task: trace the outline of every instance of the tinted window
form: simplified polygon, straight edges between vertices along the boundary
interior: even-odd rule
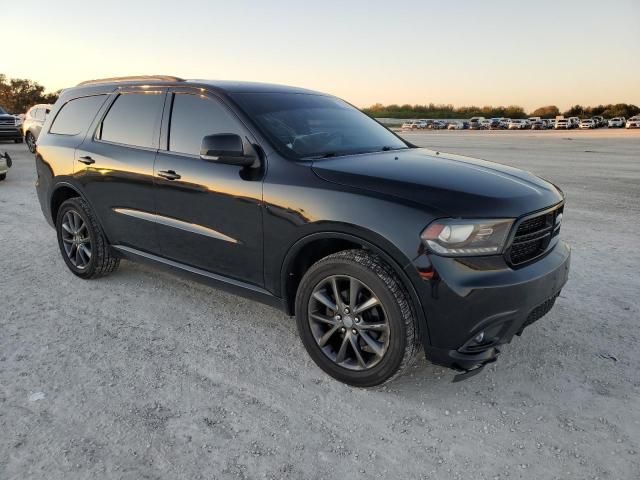
[[[244,136],[242,129],[236,119],[218,101],[206,97],[188,94],[176,94],[173,103],[169,139],[169,150],[175,152],[199,155],[203,137],[214,134],[225,133],[232,133]]]
[[[77,135],[86,131],[98,110],[105,100],[105,95],[99,95],[97,96],[82,97],[70,101],[65,104],[58,113],[50,129],[50,133],[69,135]]]
[[[164,94],[155,93],[126,93],[119,96],[110,108],[99,129],[98,136],[101,140],[134,146],[152,148],[156,146],[157,130],[164,101]]]
[[[333,97],[318,95],[287,93],[239,93],[232,96],[245,109],[280,151],[296,158],[326,157],[394,149],[408,148],[407,144],[387,129],[363,113],[341,100]]]

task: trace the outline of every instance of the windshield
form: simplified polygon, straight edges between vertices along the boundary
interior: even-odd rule
[[[341,100],[333,97],[310,94],[286,93],[235,93],[232,97],[254,120],[262,131],[275,145],[282,152],[297,159],[321,158],[361,153],[409,148],[407,144],[394,134],[363,113]]]
[[[7,113],[1,106],[0,109],[0,114],[7,114]]]

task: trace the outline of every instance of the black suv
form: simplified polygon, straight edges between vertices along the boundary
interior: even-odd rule
[[[160,76],[89,81],[63,91],[43,126],[36,153],[38,195],[45,218],[55,227],[62,256],[71,272],[84,279],[95,278],[115,271],[121,258],[148,262],[281,308],[296,318],[300,336],[311,358],[331,376],[355,386],[373,386],[389,380],[408,366],[420,346],[430,361],[471,374],[497,358],[499,346],[549,311],[568,277],[570,248],[558,238],[565,199],[559,188],[525,171],[480,160],[415,147],[347,103],[335,97],[297,88],[251,83],[191,80]]]

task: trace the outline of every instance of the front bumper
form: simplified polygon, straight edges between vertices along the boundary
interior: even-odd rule
[[[0,129],[0,139],[10,139],[8,140],[17,139],[21,139],[23,138],[21,130],[21,126],[16,126],[15,128],[11,127],[2,126]]]
[[[426,357],[434,363],[464,371],[471,370],[496,360],[499,351],[497,346],[510,342],[514,335],[522,333],[523,329],[546,314],[551,308],[568,278],[570,262],[570,247],[560,239],[553,248],[542,258],[527,266],[516,269],[509,267],[501,256],[468,258],[449,258],[426,254],[419,256],[409,268],[417,268],[424,280],[419,292],[427,321],[429,342],[425,347]],[[471,340],[483,331],[486,338],[477,345]]]

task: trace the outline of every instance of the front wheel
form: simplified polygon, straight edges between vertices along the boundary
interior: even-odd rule
[[[328,374],[340,381],[358,387],[371,387],[388,381],[401,373],[412,364],[417,348],[414,317],[408,296],[392,269],[377,256],[362,250],[348,250],[331,255],[317,262],[306,272],[299,286],[296,298],[296,314],[298,331],[306,350],[317,365]]]

